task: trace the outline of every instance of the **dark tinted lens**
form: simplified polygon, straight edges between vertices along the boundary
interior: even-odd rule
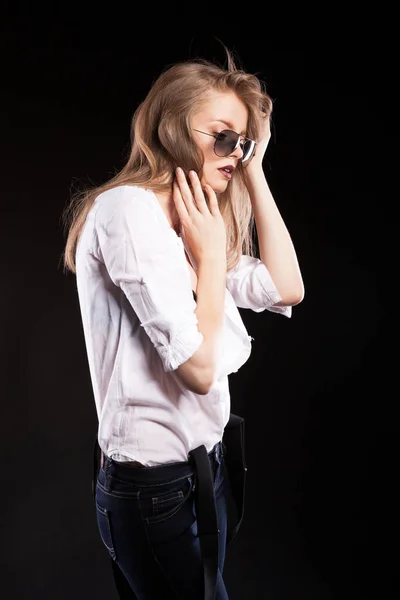
[[[246,161],[250,156],[252,152],[254,145],[252,141],[252,140],[247,139],[242,146],[243,155],[242,160],[242,161]]]
[[[233,152],[235,147],[238,140],[238,135],[234,132],[230,130],[222,130],[218,135],[216,139],[215,148],[215,152],[219,157],[229,156]]]

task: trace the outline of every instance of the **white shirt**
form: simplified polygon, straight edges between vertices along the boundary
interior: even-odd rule
[[[117,461],[138,461],[148,467],[175,461],[188,461],[188,452],[203,443],[209,452],[221,439],[230,414],[229,374],[238,370],[250,357],[251,341],[237,307],[247,308],[259,313],[266,309],[291,317],[291,307],[275,306],[281,299],[266,267],[259,259],[242,254],[239,264],[227,274],[225,305],[225,320],[214,382],[208,394],[200,395],[188,390],[174,372],[176,368],[190,358],[203,342],[203,336],[199,331],[185,249],[196,273],[197,263],[185,239],[183,226],[179,237],[169,223],[153,191],[135,186],[120,186],[99,195],[90,210],[77,247],[76,265],[77,287],[90,374],[98,419],[98,441],[103,453]]]

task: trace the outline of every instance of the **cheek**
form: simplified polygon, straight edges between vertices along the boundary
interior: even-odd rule
[[[204,155],[204,167],[205,172],[211,172],[218,168],[218,164],[219,158],[215,155],[213,151],[211,149],[211,154],[209,151],[208,153]]]
[[[204,145],[203,144],[202,150],[204,157],[204,162],[207,163],[211,163],[215,161],[218,157],[215,154],[213,148],[213,143],[208,143]]]

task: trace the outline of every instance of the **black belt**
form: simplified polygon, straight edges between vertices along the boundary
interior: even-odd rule
[[[205,589],[204,600],[215,600],[218,566],[218,544],[219,532],[217,522],[217,517],[213,475],[206,447],[202,445],[189,452],[189,459],[193,464],[196,471],[196,483],[194,494],[199,538],[204,569],[204,579]],[[231,413],[222,438],[224,461],[232,494],[233,505],[228,503],[227,545],[233,540],[239,529],[243,518],[245,493],[245,483],[247,469],[245,459],[244,418]],[[100,450],[96,436],[94,448],[94,453],[92,491],[94,498],[98,473],[99,455]]]

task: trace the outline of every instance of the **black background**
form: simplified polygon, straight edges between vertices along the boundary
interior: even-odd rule
[[[263,168],[296,248],[306,288],[305,300],[293,310],[292,320],[265,311],[259,314],[241,310],[242,319],[254,339],[252,356],[239,372],[230,376],[232,410],[246,418],[246,452],[248,475],[245,518],[239,534],[227,554],[225,580],[231,599],[308,600],[395,598],[397,570],[396,421],[384,369],[388,349],[377,341],[388,293],[388,283],[378,286],[378,263],[383,205],[372,182],[377,156],[371,161],[371,130],[379,127],[380,58],[362,39],[350,46],[327,44],[316,47],[306,40],[275,44],[245,27],[208,29],[189,27],[174,32],[164,24],[157,32],[151,18],[129,19],[117,4],[103,12],[36,7],[8,10],[2,26],[2,110],[1,327],[3,380],[2,423],[2,579],[7,599],[116,599],[109,562],[97,532],[91,494],[92,445],[97,424],[76,292],[75,276],[64,273],[61,260],[65,240],[60,217],[77,182],[101,184],[123,165],[129,151],[129,127],[133,112],[165,65],[196,56],[223,61],[225,56],[217,37],[236,53],[244,68],[264,80],[274,101],[273,134]]]

